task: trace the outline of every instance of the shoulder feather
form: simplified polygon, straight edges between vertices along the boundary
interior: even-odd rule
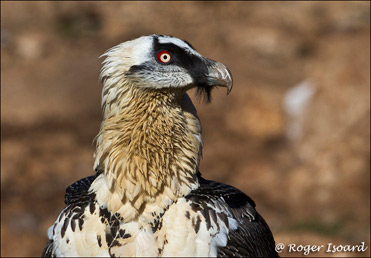
[[[255,209],[255,202],[248,196],[236,188],[228,185],[212,181],[206,180],[199,176],[200,187],[192,192],[186,197],[191,203],[192,209],[201,211],[205,218],[207,224],[210,225],[212,219],[210,209],[217,210],[217,214],[221,218],[225,215],[224,223],[235,222],[236,225],[229,225],[229,231],[227,237],[227,245],[218,247],[218,256],[239,256],[250,257],[263,256],[276,257],[275,244],[273,236],[268,226],[264,220]]]

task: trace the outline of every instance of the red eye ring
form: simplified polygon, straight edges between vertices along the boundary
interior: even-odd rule
[[[170,62],[171,58],[171,56],[170,52],[163,50],[165,51],[160,51],[157,55],[157,60],[161,63],[166,63]]]

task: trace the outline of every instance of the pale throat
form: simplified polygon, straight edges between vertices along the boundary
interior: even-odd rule
[[[129,203],[136,208],[138,214],[144,212],[148,203],[162,203],[163,208],[178,198],[186,195],[198,186],[197,175],[202,149],[201,126],[192,103],[186,94],[169,94],[153,91],[131,88],[122,88],[116,94],[120,96],[111,102],[103,102],[103,121],[99,132],[96,138],[95,166],[102,170],[108,189],[112,194],[111,198],[116,195],[116,203],[120,199],[121,204]],[[122,205],[111,203],[111,210],[119,209]],[[104,196],[108,194],[100,194]]]

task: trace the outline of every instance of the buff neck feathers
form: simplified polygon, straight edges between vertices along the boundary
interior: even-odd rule
[[[135,209],[134,215],[128,216],[134,218],[145,210],[147,204],[155,203],[159,205],[164,199],[169,200],[161,205],[163,209],[179,197],[187,195],[190,191],[198,186],[196,175],[199,165],[202,147],[201,126],[192,102],[184,91],[173,91],[165,92],[134,87],[125,77],[114,73],[106,76],[107,72],[111,67],[113,61],[109,57],[102,70],[102,79],[104,83],[102,100],[103,118],[100,130],[96,138],[95,162],[94,167],[104,171],[104,180],[110,192],[101,194],[102,203],[106,203],[114,211],[126,206],[121,204],[128,204]]]

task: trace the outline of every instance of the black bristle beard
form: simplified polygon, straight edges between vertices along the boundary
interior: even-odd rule
[[[210,103],[211,101],[211,91],[216,87],[214,86],[198,86],[196,91],[196,95],[201,98],[207,103]]]

